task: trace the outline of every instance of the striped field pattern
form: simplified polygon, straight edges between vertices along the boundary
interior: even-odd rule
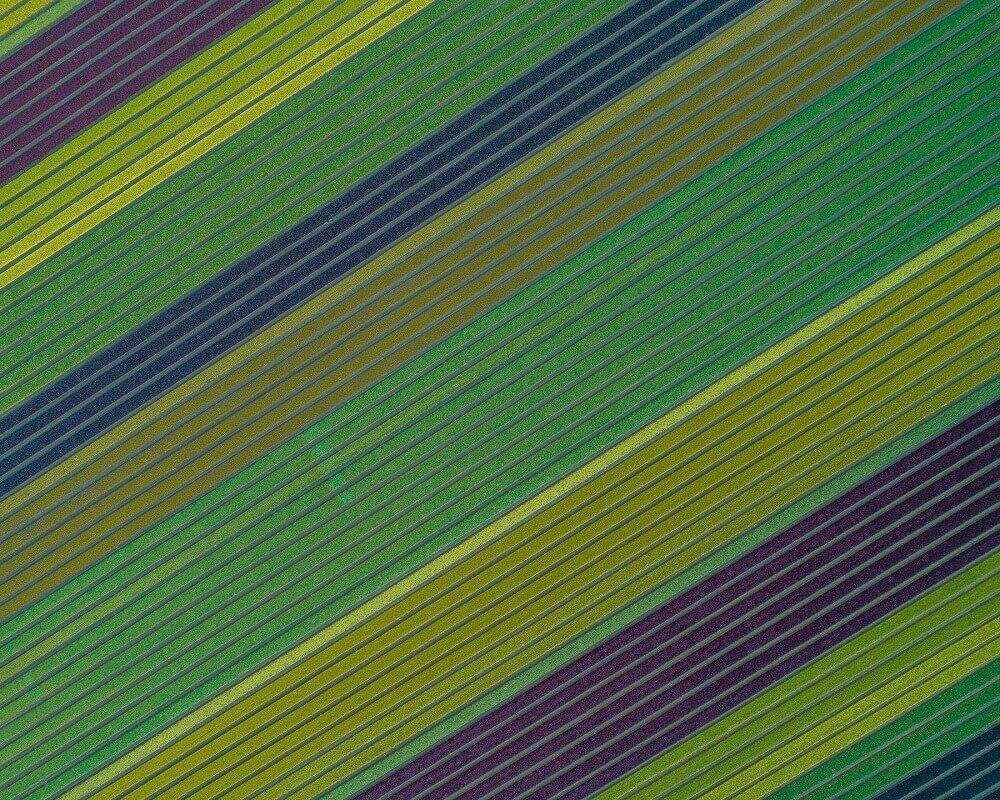
[[[1000,794],[1000,5],[993,0],[8,0],[0,6],[0,800],[584,800],[987,800]]]

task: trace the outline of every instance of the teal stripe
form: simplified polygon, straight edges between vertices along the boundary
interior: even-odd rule
[[[994,723],[1000,707],[1000,661],[994,661],[907,714],[903,715],[771,795],[768,800],[797,800],[804,797],[826,800],[873,797],[892,784],[966,740],[975,736]]]

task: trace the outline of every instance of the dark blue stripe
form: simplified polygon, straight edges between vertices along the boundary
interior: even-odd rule
[[[874,800],[900,800],[915,792],[908,800],[929,800],[940,797],[998,763],[1000,736],[1000,725],[996,725],[942,756],[878,795]],[[996,784],[1000,778],[995,770],[984,774],[961,789],[962,797],[973,797]],[[944,774],[968,759],[973,759],[949,775]]]
[[[0,497],[13,490],[256,333],[270,323],[474,191],[757,4],[758,0],[703,0],[676,0],[660,7],[645,20],[629,25],[658,5],[660,0],[643,0],[632,5],[501,90],[299,224],[258,249],[0,418]],[[441,196],[417,210],[413,199],[401,196],[418,187],[423,198],[442,190]],[[527,115],[510,130],[491,141],[483,141],[505,123],[521,114]],[[680,17],[631,50],[653,28],[680,13]],[[611,60],[586,80],[577,80],[607,59]],[[114,380],[131,372],[126,386],[112,386]],[[40,436],[34,435],[64,414],[69,414]],[[574,64],[568,63],[592,46],[596,49]],[[218,318],[201,331],[195,328],[217,314]],[[302,237],[306,239],[287,253],[280,252]],[[587,93],[606,81],[608,85],[586,98]],[[433,174],[454,160],[439,176]]]

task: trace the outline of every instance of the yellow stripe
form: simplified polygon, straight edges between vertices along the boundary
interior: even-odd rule
[[[68,797],[81,797],[122,776],[129,787],[160,766],[165,754],[139,766],[142,762],[192,731],[209,738],[220,725],[259,704],[255,701],[245,708],[229,708],[280,677],[283,685],[299,679],[312,668],[332,669],[333,655],[320,652],[333,643],[344,648],[343,636],[382,612],[404,614],[434,589],[427,583],[470,558],[491,543],[509,549],[517,544],[499,540],[517,530],[515,538],[533,543],[538,540],[520,527],[535,529],[541,522],[533,518],[531,526],[523,526],[529,519],[599,476],[598,484],[611,480],[605,473],[688,418],[777,365],[779,374],[790,368],[784,359],[879,298],[900,287],[919,271],[984,230],[995,211],[877,282],[681,405],[603,455],[368,602],[195,711],[78,787]],[[963,336],[966,342],[979,342],[988,308],[965,314],[981,323]],[[864,315],[858,315],[848,330],[837,331],[838,348],[850,348],[855,326],[863,323]],[[990,231],[969,249],[979,252],[1000,242],[997,231]],[[915,289],[918,302],[932,303],[939,291],[926,292]],[[915,314],[915,326],[932,324],[934,314]],[[409,647],[413,642],[395,631],[388,638]],[[211,722],[210,729],[198,730],[223,710],[227,715]],[[732,401],[715,410],[727,418]],[[374,631],[352,633],[351,639],[362,639]],[[847,359],[848,370],[865,359]],[[868,308],[866,316],[879,315],[879,310]],[[385,631],[386,621],[379,620],[377,630]],[[951,301],[961,307],[969,298]],[[116,784],[107,796],[124,788]],[[801,403],[806,399],[799,393],[792,393]],[[193,745],[189,742],[182,742],[182,751]],[[948,358],[949,348],[938,358]],[[927,280],[939,273],[930,270]],[[468,563],[458,572],[470,571]],[[342,671],[345,665],[338,663],[335,668]],[[296,674],[283,674],[295,667]],[[546,517],[557,513],[549,508]],[[311,658],[316,664],[301,663]],[[986,268],[980,263],[977,274]],[[983,306],[996,306],[996,300]],[[462,591],[475,591],[470,585]],[[448,605],[456,599],[447,597]]]
[[[884,370],[897,368],[902,357],[851,381],[850,375],[881,355],[883,348],[853,359],[858,326],[850,325],[850,336],[840,336],[835,352],[804,372],[820,374],[840,357],[841,369],[810,390],[801,390],[802,371],[790,382],[781,361],[776,391],[785,395],[774,412],[744,427],[748,412],[725,406],[696,415],[675,433],[686,443],[678,449],[670,436],[640,454],[642,468],[632,458],[584,487],[585,497],[571,496],[457,566],[392,609],[312,657],[131,775],[130,780],[149,775],[185,752],[196,752],[146,785],[151,789],[196,768],[195,774],[175,787],[182,794],[211,779],[211,787],[192,795],[200,798],[224,785],[255,792],[288,771],[291,775],[272,788],[281,795],[307,780],[310,792],[353,773],[502,680],[612,613],[828,478],[830,467],[815,469],[825,449],[808,447],[845,424],[856,424],[827,445],[837,450],[872,422],[859,421],[858,394],[878,405],[898,387],[896,381],[879,386]],[[908,326],[896,334],[894,344],[916,340],[920,355],[899,381],[911,385],[914,370],[933,386],[984,357],[982,315],[996,315],[999,301],[976,307],[976,292],[989,290],[984,280],[953,301],[951,310],[967,309],[958,324],[979,323],[946,348],[934,341],[949,336],[950,327],[926,336]],[[929,310],[938,292],[919,295],[921,309],[908,309],[916,327],[932,327],[942,312]],[[803,409],[815,396],[833,391],[820,407],[828,416],[815,425]],[[753,492],[768,497],[747,508],[741,493],[751,481],[759,481]],[[943,367],[953,351],[978,346],[962,362]],[[908,403],[929,390],[922,383],[897,403]],[[644,472],[618,487],[607,485],[640,469]],[[420,614],[403,622],[397,618],[416,607]],[[691,441],[687,435],[696,424],[704,430]],[[629,519],[628,527],[616,533],[615,521]],[[330,740],[339,742],[333,752],[321,752]],[[705,416],[712,417],[712,430],[704,431]],[[746,385],[730,399],[746,398]],[[336,772],[320,777],[335,762]],[[773,492],[789,482],[782,495]],[[213,755],[232,745],[236,750]],[[855,404],[836,408],[850,398]]]
[[[348,0],[315,17],[315,3],[282,21],[288,7],[276,3],[250,26],[245,25],[5,186],[6,200],[0,218],[0,287],[7,285],[280,104],[430,4],[431,0],[410,0],[389,13],[397,0],[377,0],[366,8],[367,0]],[[197,79],[195,87],[220,83],[193,103],[184,84],[225,53],[223,60]],[[261,52],[265,46],[307,20],[306,27],[270,53]],[[230,98],[232,80],[219,80],[233,71],[243,88]],[[115,129],[138,112],[140,117],[115,133]],[[109,152],[116,154],[104,164],[96,163]],[[136,129],[145,133],[130,143]],[[257,35],[271,25],[267,38]]]
[[[0,38],[6,36],[23,23],[47,8],[58,4],[61,0],[30,0],[11,12],[7,12],[0,17]],[[9,0],[10,5],[15,5],[17,0]]]

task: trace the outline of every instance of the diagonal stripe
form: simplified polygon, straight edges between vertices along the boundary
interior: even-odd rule
[[[823,657],[598,795],[596,800],[645,800],[690,797],[683,779],[696,773],[706,796],[765,796],[772,786],[753,780],[774,765],[783,765],[784,774],[772,772],[772,780],[780,785],[791,773],[805,771],[830,751],[840,749],[914,708],[996,658],[1000,651],[1000,621],[996,614],[996,578],[1000,560],[996,552],[855,638],[852,642]],[[741,746],[768,730],[773,731],[765,762],[754,763],[755,773],[743,773]],[[715,771],[698,773],[696,768],[721,752],[732,760],[715,761]],[[714,782],[718,776],[731,777],[728,783]]]
[[[242,24],[270,4],[271,0],[176,0],[151,4],[146,0],[120,0],[116,3],[90,2],[79,11],[93,16],[93,23],[78,28],[70,39],[58,42],[58,26],[0,64],[0,182],[11,179],[190,58]],[[51,42],[44,50],[39,46]]]
[[[526,5],[520,0],[439,0],[294,97],[11,285],[0,290],[1,339],[7,343],[0,353],[0,411],[6,411],[51,381],[55,370],[68,371],[131,328],[144,322],[202,282],[323,206],[325,201],[381,167],[427,135],[613,14],[621,0],[590,0],[582,6],[572,0],[554,0]]]
[[[904,547],[894,551],[896,560],[928,534],[917,534],[930,518],[946,516],[970,494],[968,480],[990,463],[996,476],[1000,437],[999,404],[993,404],[855,489],[676,598],[498,710],[410,764],[404,770],[362,794],[362,798],[415,797],[444,797],[473,790],[477,797],[526,769],[525,760],[550,772],[558,763],[549,756],[557,742],[587,738],[586,730],[574,735],[572,725],[588,728],[609,725],[614,706],[608,699],[626,694],[628,704],[636,705],[650,689],[638,683],[656,677],[651,689],[663,693],[661,684],[682,671],[679,654],[684,645],[707,643],[746,610],[767,609],[771,595],[787,594],[795,586],[795,593],[806,597],[805,580],[821,588],[837,583],[831,573],[845,571],[868,560],[875,542],[891,545],[906,537]],[[846,585],[841,579],[838,592],[853,591],[862,581],[854,575]],[[672,717],[658,716],[651,732],[661,734]],[[947,496],[947,502],[914,516],[914,510]],[[617,732],[626,724],[616,717],[612,720]],[[989,488],[992,477],[976,479]],[[764,620],[778,613],[768,607]],[[754,668],[763,663],[760,655],[754,657]],[[716,660],[711,669],[719,671],[721,662]],[[962,482],[962,493],[952,491]]]
[[[11,282],[142,195],[248,125],[425,7],[431,0],[409,0],[398,4],[389,0],[345,0],[329,9],[306,3],[290,10],[282,3],[259,14],[253,26],[242,27],[185,64],[4,186],[8,199],[0,215],[0,286]],[[224,79],[238,74],[238,81]]]
[[[991,529],[984,515],[995,512],[1000,495],[993,492],[971,505],[970,512],[979,525],[965,526],[959,515],[966,503],[936,505],[932,512],[952,515],[910,541],[913,530],[906,530],[905,546],[895,547],[877,563],[839,561],[836,570],[816,575],[775,603],[757,593],[753,607],[740,602],[733,610],[736,625],[732,636],[717,637],[712,629],[698,628],[707,638],[705,664],[700,664],[690,636],[679,637],[677,645],[686,658],[667,662],[682,676],[658,675],[639,685],[613,686],[614,690],[633,693],[602,705],[599,717],[583,716],[550,739],[548,730],[542,730],[544,746],[539,748],[521,743],[522,756],[473,785],[479,797],[586,797],[682,738],[712,721],[810,661],[827,647],[840,643],[934,583],[1000,543],[995,535],[965,550]],[[462,785],[451,780],[428,795],[436,798],[453,797]],[[994,471],[968,488],[981,495],[997,477]],[[641,670],[634,668],[629,680],[641,681]],[[963,554],[956,561],[948,560],[952,549]],[[577,713],[586,713],[580,702],[572,706]],[[673,692],[682,692],[683,702],[674,701]],[[878,538],[863,550],[876,550]],[[924,565],[928,562],[938,567],[928,573]],[[749,622],[743,616],[749,611],[757,611]],[[793,613],[781,613],[794,602]],[[851,570],[845,580],[839,569]]]
[[[0,476],[30,481],[9,495],[0,482],[0,797],[16,800],[287,798],[668,800],[870,796],[876,792],[986,800],[1000,778],[993,747],[978,741],[999,705],[998,452],[991,417],[999,400],[994,339],[1000,312],[996,86],[997,8],[986,0],[768,0],[593,117],[570,81],[497,106],[566,45],[610,82],[588,86],[593,102],[656,67],[654,50],[637,64],[601,24],[619,11],[731,14],[758,0],[584,0],[434,0],[264,114],[245,119],[188,164],[143,187],[90,229],[87,197],[245,90],[269,91],[271,77],[324,38],[381,0],[290,0],[193,57],[35,165],[0,212],[22,205],[0,230],[0,277],[5,248],[62,217],[68,239],[0,292]],[[4,17],[22,14],[21,35],[58,5],[15,0],[0,12],[0,57],[21,72],[0,82],[0,115],[58,137],[58,110],[85,92],[125,91],[135,75],[87,72],[86,62],[141,68],[131,45],[152,32],[152,48],[196,15],[267,0],[92,0],[60,43],[49,32],[4,54]],[[749,375],[740,371],[949,240],[917,271]],[[517,512],[630,441],[634,448],[520,519]],[[873,494],[855,485],[905,452],[911,468]],[[641,443],[633,439],[735,375],[737,381]],[[130,338],[128,327],[150,322],[153,308],[176,312],[161,334]],[[633,15],[634,51],[661,30]],[[540,151],[554,111],[570,129]],[[493,147],[522,124],[526,150]],[[943,452],[927,440],[962,420]],[[457,65],[484,65],[490,75],[455,76]],[[540,24],[518,39],[513,28],[548,19],[562,39]],[[74,364],[84,381],[53,393]],[[200,224],[214,197],[228,211]],[[449,42],[460,52],[427,67]],[[478,550],[447,559],[487,532]]]
[[[158,491],[166,494],[168,489],[173,488],[162,480],[163,472],[155,473],[146,466],[141,466],[133,462],[129,466],[124,468],[123,474],[127,474],[132,485],[138,482],[144,482]],[[62,475],[71,474],[81,462],[76,459],[70,459],[62,466],[47,475],[32,488],[32,493],[38,490],[44,490],[53,484]],[[241,466],[242,463],[247,463],[252,453],[243,451],[245,452],[239,452],[229,461],[218,467],[213,467],[214,470],[213,475],[218,477],[220,480],[228,474],[232,474],[229,470],[233,470]],[[218,385],[199,383],[193,384],[191,388],[202,387],[206,389],[198,399],[203,403],[209,403],[216,402],[220,393],[224,397],[226,396]],[[155,441],[157,435],[155,429],[140,429],[141,436],[130,442],[131,446],[141,448],[145,446],[147,441]],[[272,429],[268,432],[268,436],[276,437],[272,440],[276,443],[286,436],[291,425],[301,425],[303,421],[292,421],[291,424],[284,423],[283,426],[276,429]],[[20,520],[30,519],[38,509],[36,505],[34,509],[28,506],[18,512],[18,518],[13,516],[9,524],[16,528]],[[19,492],[3,504],[5,509],[9,511],[18,508],[20,499],[26,499],[25,494]],[[72,481],[63,481],[59,487],[58,492],[64,492],[71,495],[75,491],[76,487]],[[56,492],[48,491],[43,497],[39,498],[43,503],[42,507],[50,503],[54,502],[57,496]],[[134,524],[131,520],[129,524],[134,529],[139,529],[141,525],[149,524],[151,514],[144,517],[146,519],[136,520]],[[84,526],[87,521],[86,517],[79,513],[73,516],[73,525]],[[436,268],[445,269],[448,265],[439,259],[433,259],[433,253],[429,254],[431,264]],[[221,433],[219,423],[214,422],[208,430],[211,431],[211,437],[218,437]],[[454,314],[446,318],[448,325],[457,325],[462,322],[462,318]],[[275,329],[274,334],[276,337],[284,334],[287,330],[283,324],[291,318],[287,318]],[[177,480],[188,480],[192,474],[197,474],[191,470],[177,475]],[[316,309],[311,306],[307,306],[303,313],[309,315],[305,317],[308,320],[313,319],[312,315],[315,313]],[[596,236],[601,230],[592,230],[598,226],[592,225],[585,229],[588,236],[592,235]],[[170,502],[179,502],[183,499],[179,494],[175,493],[167,496]],[[424,228],[413,237],[422,240],[428,228]],[[129,519],[130,512],[127,508],[125,512],[119,515],[118,519]],[[101,547],[106,547],[114,546],[114,541],[109,537]],[[226,421],[236,424],[237,421],[231,413],[226,415]],[[113,463],[118,454],[106,456],[106,463]],[[387,369],[391,367],[392,363],[380,363],[377,368],[380,369]],[[306,398],[301,390],[297,398],[299,403],[305,402]],[[147,417],[142,417],[133,421],[135,425],[142,425]],[[160,507],[153,510],[157,514],[164,513],[170,509]],[[210,370],[206,375],[206,380],[210,380],[216,373]],[[317,320],[313,323],[309,323],[316,328],[321,327],[321,320]],[[310,408],[308,413],[313,414],[318,413],[321,409]],[[136,428],[130,427],[121,431],[122,434],[126,434]],[[386,256],[386,260],[389,264],[393,263],[389,256],[395,256],[394,252]],[[71,510],[67,508],[63,508],[57,512],[61,515]],[[153,452],[146,452],[142,457],[147,457],[152,458]],[[281,340],[282,348],[287,344],[290,349],[293,345]],[[662,183],[654,189],[658,192],[664,188]],[[421,323],[421,319],[414,320],[414,325],[418,327]],[[301,385],[302,376],[300,375],[297,381],[297,385]],[[476,312],[476,309],[469,309],[467,313],[472,314]],[[366,374],[359,379],[367,380],[370,376]],[[117,541],[123,541],[124,535],[114,540]],[[742,131],[748,135],[751,133],[744,128]],[[545,267],[545,263],[538,266],[539,270]],[[164,467],[170,467],[170,464],[163,462]],[[336,402],[338,398],[330,398],[330,401]],[[558,254],[554,254],[553,261],[556,261]],[[214,460],[214,455],[205,460]],[[94,469],[94,473],[99,474],[99,469]],[[263,451],[264,444],[261,441],[260,446]],[[293,367],[293,364],[288,364],[284,367]],[[366,354],[365,361],[370,356],[370,354]],[[95,508],[94,511],[99,512],[100,508]],[[524,276],[525,281],[531,276]],[[421,280],[426,276],[420,274]],[[88,558],[92,556],[97,554],[88,554]],[[221,409],[217,409],[217,413],[221,413]],[[163,408],[158,403],[157,408]],[[349,285],[350,281],[350,276],[347,282]],[[343,286],[343,281],[338,287]],[[143,507],[148,507],[144,502]],[[387,358],[383,361],[390,361]],[[116,537],[118,536],[116,527]],[[433,275],[425,277],[434,277]],[[182,419],[184,417],[178,414]],[[120,435],[116,438],[122,438]],[[266,441],[272,441],[270,438]],[[170,443],[171,448],[174,445]],[[214,477],[209,480],[215,480]],[[434,312],[428,311],[429,314]],[[139,508],[136,504],[135,508]],[[236,400],[241,399],[237,397]]]
[[[507,679],[498,687],[450,716],[441,723],[413,738],[371,767],[359,773],[337,787],[334,796],[347,797],[363,792],[398,769],[401,778],[412,777],[410,767],[418,768],[425,752],[448,740],[456,741],[465,729],[474,726],[484,716],[545,681],[551,676],[653,610],[748,552],[756,546],[829,503],[835,503],[842,492],[847,492],[860,481],[868,481],[878,469],[888,468],[901,456],[916,457],[913,449],[981,409],[983,402],[971,402],[977,392],[934,417],[850,469],[832,478],[820,489],[769,518],[765,523],[742,534],[727,546],[716,551],[619,612],[608,617],[576,639]],[[986,384],[979,390],[984,398],[995,398],[998,394]],[[914,725],[901,723],[904,731],[914,730]],[[969,693],[967,682],[962,684],[962,696]],[[860,754],[869,756],[874,748],[864,748]],[[793,792],[789,797],[804,796]]]
[[[75,9],[83,4],[87,0],[15,0],[5,12],[0,13],[0,58],[4,57],[18,48],[23,47],[47,28],[58,24],[60,20],[71,14]]]
[[[869,304],[882,297],[879,307],[892,307],[893,298],[885,292],[917,293],[912,303],[934,303],[935,292],[920,294],[920,280],[900,286],[916,275],[927,262],[918,258],[749,362],[743,368],[677,407],[674,411],[577,472],[435,560],[336,623],[223,694],[152,740],[69,795],[78,796],[124,773],[171,742],[177,742],[136,771],[131,780],[151,772],[173,754],[187,751],[192,742],[179,738],[194,731],[197,739],[218,735],[224,720],[239,720],[246,709],[259,707],[254,693],[261,689],[273,696],[272,680],[280,678],[282,685],[291,686],[299,675],[308,676],[317,664],[341,673],[348,665],[331,660],[330,646],[343,654],[355,639],[364,640],[368,629],[388,631],[394,620],[419,607],[423,598],[434,598],[438,586],[449,589],[439,603],[454,603],[463,577],[475,571],[475,563],[489,563],[492,551],[507,552],[519,542],[531,544],[531,550],[545,545],[534,531],[562,515],[560,508],[580,502],[579,491],[591,496],[602,491],[614,474],[628,474],[637,458],[640,463],[666,444],[662,435],[673,430],[672,442],[680,435],[675,426],[710,405],[712,413],[726,419],[729,408],[762,382],[767,384],[794,370],[809,351],[795,352],[815,339],[814,347],[822,351],[838,342],[848,342],[859,325],[863,330],[866,317],[879,314]],[[412,648],[419,640],[392,633],[392,638]],[[973,251],[997,237],[995,233],[970,245]],[[934,324],[930,316],[917,316],[915,324]],[[963,242],[978,229],[973,225],[960,236]],[[541,559],[530,563],[533,571],[545,568]],[[850,366],[862,369],[861,359],[851,359]],[[291,703],[301,690],[282,700]],[[700,553],[691,551],[685,558],[696,559]],[[666,468],[660,456],[653,461]],[[701,421],[686,423],[699,428]],[[972,255],[964,252],[959,262]],[[597,510],[588,508],[590,519]],[[796,446],[806,447],[804,438]],[[726,396],[738,387],[741,392]],[[762,507],[753,513],[767,513]],[[796,352],[795,360],[785,357]],[[607,471],[618,464],[613,474]],[[545,559],[558,557],[554,552]],[[323,762],[313,762],[317,769]]]
[[[924,800],[943,796],[947,790],[962,784],[969,778],[978,778],[981,771],[1000,763],[996,750],[1000,745],[1000,724],[997,724],[928,764],[922,769],[876,796],[875,800]],[[977,793],[977,787],[963,786],[964,796],[971,797]],[[984,783],[984,789],[995,784]]]
[[[219,647],[214,643],[220,641],[239,642],[238,648],[249,647],[258,663],[265,662],[268,656],[262,651],[260,637],[261,629],[252,627],[248,630],[237,616],[237,611],[246,615],[261,607],[268,608],[269,628],[266,632],[269,637],[275,627],[274,622],[276,611],[286,611],[285,616],[295,620],[297,632],[286,632],[288,644],[316,629],[300,616],[304,608],[314,613],[317,625],[337,612],[337,607],[325,606],[314,599],[318,595],[329,604],[331,594],[336,597],[338,585],[328,586],[319,583],[322,593],[312,587],[302,587],[303,579],[297,576],[285,575],[281,580],[273,579],[267,583],[268,594],[262,596],[260,586],[264,578],[261,574],[266,566],[249,565],[241,568],[238,577],[248,570],[250,577],[238,584],[234,583],[225,570],[226,563],[210,562],[203,552],[185,552],[186,572],[194,578],[201,572],[202,580],[209,573],[225,594],[216,594],[217,602],[200,591],[197,596],[202,606],[213,609],[209,619],[198,617],[195,623],[200,627],[218,620],[222,627],[207,645],[203,638],[195,642],[196,648],[188,649],[185,640],[166,635],[150,637],[151,631],[161,631],[160,622],[144,613],[129,620],[128,630],[116,630],[120,642],[129,641],[128,656],[133,667],[126,675],[102,668],[100,659],[108,657],[107,649],[94,651],[91,643],[104,631],[92,632],[82,641],[88,645],[86,650],[74,636],[80,629],[79,625],[60,625],[57,630],[60,638],[68,636],[71,641],[61,660],[65,663],[73,664],[73,675],[66,669],[56,670],[56,678],[48,667],[41,673],[48,678],[40,687],[44,689],[51,688],[58,693],[46,697],[45,702],[26,706],[22,702],[18,704],[27,712],[27,716],[17,714],[17,708],[10,710],[10,703],[5,704],[17,720],[16,724],[20,732],[15,741],[24,743],[25,749],[32,749],[32,743],[38,743],[37,727],[30,736],[22,730],[29,720],[36,721],[42,712],[58,705],[64,709],[71,695],[86,687],[81,697],[92,709],[99,709],[81,718],[82,711],[80,703],[76,704],[72,719],[79,734],[47,756],[46,766],[64,755],[62,751],[69,743],[78,744],[81,735],[92,741],[101,741],[101,731],[95,728],[95,719],[99,717],[118,734],[122,729],[114,724],[116,716],[110,709],[110,701],[118,702],[121,708],[133,708],[134,697],[145,698],[139,723],[153,713],[146,688],[153,684],[151,673],[154,666],[168,668],[155,676],[157,682],[154,687],[167,687],[159,693],[174,701],[171,712],[180,713],[196,704],[190,693],[185,692],[187,685],[202,690],[197,680],[210,669],[214,680],[222,681],[215,668],[229,664],[228,658],[238,658],[231,647],[226,653],[225,660],[218,657]],[[140,568],[131,570],[132,574],[143,577],[138,585],[129,583],[128,588],[133,602],[137,599],[143,611],[158,607],[162,591],[155,595],[147,594],[157,584],[148,578],[162,579],[156,572],[143,575]],[[32,675],[30,684],[21,676],[11,687],[11,697],[24,697],[26,692],[35,692],[41,679]],[[131,697],[114,694],[109,698],[101,692],[106,682],[113,679],[112,687],[127,678]],[[124,565],[119,553],[112,563],[99,565],[101,571],[127,581],[121,570]],[[177,622],[170,606],[161,610],[158,617],[172,623],[166,630],[176,629]],[[69,716],[64,713],[54,719],[46,714],[46,728],[58,728]],[[84,654],[83,664],[98,665],[101,680],[97,680],[93,672],[85,672],[78,666]],[[279,598],[283,606],[289,602],[292,607],[278,609],[266,605],[273,586],[273,593],[270,599]],[[280,555],[269,542],[263,545],[274,566]],[[234,595],[246,594],[247,602],[233,608]],[[280,652],[283,648],[280,641],[271,643],[265,639],[272,652]],[[339,530],[343,527],[341,523],[334,521],[325,523],[330,531]],[[210,649],[213,659],[205,666],[203,653]],[[392,578],[383,578],[384,569],[377,574],[377,580],[383,584]],[[123,654],[122,649],[115,649],[115,663],[119,663]],[[136,723],[129,723],[129,735],[140,736],[135,730]],[[910,418],[921,413],[915,409],[904,409]],[[161,533],[156,532],[150,540],[155,545]],[[178,658],[169,658],[169,654],[182,651]],[[134,676],[144,682],[138,685],[130,679]],[[154,709],[159,714],[166,713],[161,706]],[[324,561],[329,559],[329,549],[323,553]],[[227,550],[236,546],[233,542],[227,542]],[[186,668],[192,664],[198,669],[193,671]],[[311,570],[315,568],[314,561],[308,562]],[[255,481],[260,473],[254,473],[251,478]],[[189,524],[186,520],[177,524],[185,526]],[[247,665],[245,661],[238,666],[242,669]],[[376,564],[384,566],[381,557]],[[145,647],[141,646],[144,639],[149,644]],[[278,539],[287,543],[287,536]],[[196,615],[189,614],[185,619],[190,619]],[[238,672],[233,678],[242,677]],[[310,544],[309,552],[315,552]],[[301,559],[297,556],[292,563]],[[249,613],[246,608],[251,602]],[[365,539],[369,535],[366,528]],[[45,643],[51,645],[51,639]]]
[[[663,5],[657,0],[642,0],[496,94],[345,193],[326,208],[198,288],[7,415],[0,424],[9,434],[0,439],[0,448],[7,453],[0,466],[17,474],[0,483],[0,494],[45,470],[68,452],[72,444],[101,434],[155,397],[281,317],[333,281],[488,182],[498,174],[644,78],[739,15],[750,4],[744,0],[728,5],[721,0],[681,0]],[[579,52],[588,42],[593,49],[581,60]],[[416,203],[416,197],[432,197],[434,202]],[[46,457],[38,457],[44,441]]]
[[[768,800],[783,800],[806,796],[833,800],[851,792],[870,798],[935,758],[942,756],[965,740],[976,736],[991,725],[1000,710],[1000,662],[995,661],[897,718],[772,794]]]
[[[142,626],[140,624],[139,628],[135,628],[137,633],[141,632],[141,628]],[[171,665],[172,669],[175,665]],[[88,695],[88,703],[90,699]],[[169,652],[169,649],[166,651]],[[141,664],[141,660],[139,663]],[[225,632],[228,633],[228,631]],[[220,619],[222,618],[221,616]]]

